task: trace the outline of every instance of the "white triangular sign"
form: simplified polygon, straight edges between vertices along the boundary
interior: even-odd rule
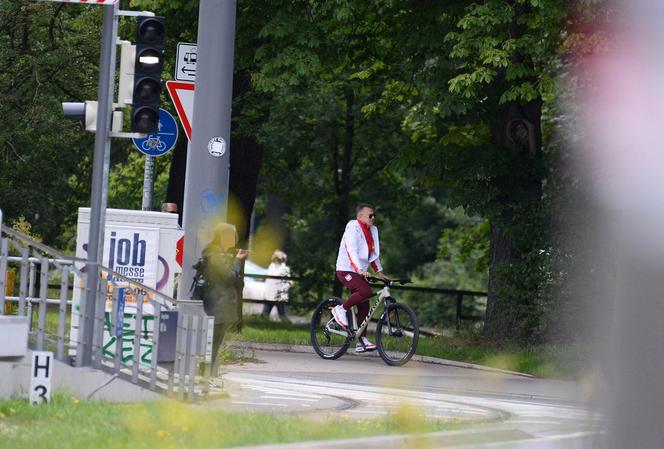
[[[179,118],[181,122],[188,140],[191,141],[192,120],[193,116],[195,83],[182,81],[167,81],[166,84],[167,89],[175,107]]]

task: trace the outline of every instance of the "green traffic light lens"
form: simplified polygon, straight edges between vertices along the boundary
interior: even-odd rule
[[[134,114],[133,118],[134,130],[141,133],[147,133],[152,132],[157,130],[158,126],[158,113],[154,109],[147,107],[140,107]]]

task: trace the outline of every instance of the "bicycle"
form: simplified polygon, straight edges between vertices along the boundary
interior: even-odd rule
[[[360,336],[369,323],[372,317],[380,305],[384,303],[384,310],[377,322],[375,336],[378,353],[384,362],[392,366],[400,366],[409,361],[416,351],[419,337],[419,328],[415,314],[411,308],[405,304],[399,303],[391,296],[389,287],[398,283],[402,285],[410,283],[410,279],[394,280],[387,280],[371,277],[369,282],[384,282],[384,287],[377,293],[378,299],[370,308],[367,317],[358,328],[357,323],[357,309],[354,305],[350,310],[349,328],[345,329],[338,325],[331,313],[332,308],[343,303],[342,299],[335,297],[331,297],[318,304],[312,317],[310,330],[312,346],[317,354],[323,359],[334,360],[342,356],[347,350],[353,340]],[[376,292],[370,296],[376,296]]]

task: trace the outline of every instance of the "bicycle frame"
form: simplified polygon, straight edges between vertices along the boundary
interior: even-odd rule
[[[385,310],[387,310],[387,303],[392,302],[396,302],[391,296],[389,286],[385,285],[378,293],[378,301],[370,308],[366,317],[359,327],[357,325],[356,310],[357,310],[356,306],[351,307],[352,324],[352,328],[340,331],[330,327],[330,324],[334,322],[334,318],[327,323],[326,327],[327,331],[333,333],[347,337],[354,338],[358,335],[361,335],[368,325],[376,310],[381,304],[386,304]],[[373,294],[370,298],[374,296]]]

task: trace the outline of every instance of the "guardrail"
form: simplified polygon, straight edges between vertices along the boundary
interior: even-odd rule
[[[210,357],[208,335],[212,328],[200,305],[182,301],[178,302],[162,293],[134,281],[106,267],[101,267],[102,278],[96,295],[91,366],[158,392],[167,393],[180,399],[192,400],[207,393]],[[81,340],[78,326],[81,321],[78,299],[83,296],[86,276],[84,267],[87,260],[67,256],[2,224],[0,237],[0,314],[27,316],[29,321],[29,344],[33,350],[52,350],[56,359],[72,365],[81,366],[77,357],[86,348]],[[123,309],[123,300],[127,300],[127,289],[131,290],[132,303]],[[14,294],[7,281],[10,277],[14,285],[18,280],[18,294]],[[159,341],[166,336],[175,338],[173,342]],[[173,350],[169,357],[166,346]]]

